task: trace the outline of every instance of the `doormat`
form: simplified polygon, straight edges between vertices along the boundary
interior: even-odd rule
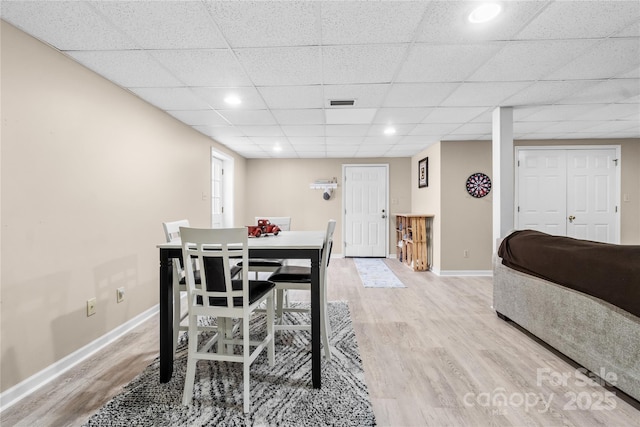
[[[375,288],[404,288],[406,287],[394,273],[388,268],[383,259],[379,258],[354,258],[354,262],[364,287]]]

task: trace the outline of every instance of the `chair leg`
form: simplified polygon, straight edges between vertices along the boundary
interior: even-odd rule
[[[248,413],[250,410],[250,365],[249,360],[250,360],[249,327],[249,322],[243,322],[243,338],[242,336],[243,344],[243,409],[244,413]]]
[[[273,367],[275,364],[275,347],[274,324],[274,306],[273,293],[267,299],[267,333],[271,338],[271,339],[268,345],[268,357],[269,365]]]
[[[283,322],[283,300],[284,290],[282,289],[278,289],[277,291],[276,302],[277,306],[275,315],[277,320],[278,324],[282,324]]]
[[[197,361],[196,357],[198,343],[197,316],[190,316],[189,320],[190,324],[189,331],[188,354],[187,368],[185,376],[185,382],[182,401],[183,405],[188,405],[192,402],[194,384],[195,380],[196,366]]]

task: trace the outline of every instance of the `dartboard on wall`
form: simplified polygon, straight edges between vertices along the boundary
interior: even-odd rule
[[[485,174],[481,173],[474,173],[467,179],[466,184],[466,188],[468,193],[472,196],[476,198],[481,198],[485,196],[490,193],[491,187],[491,181],[489,177]]]

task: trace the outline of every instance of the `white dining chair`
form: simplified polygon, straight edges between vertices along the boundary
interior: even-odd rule
[[[283,295],[285,291],[294,289],[299,290],[311,290],[311,268],[308,266],[285,265],[273,273],[268,279],[276,284],[276,301],[277,305],[275,330],[311,330],[310,324],[288,324],[284,322],[284,313],[289,312],[310,312],[310,310],[302,308],[285,306]],[[327,311],[328,307],[327,300],[327,269],[329,264],[336,222],[335,220],[329,220],[328,222],[324,240],[320,265],[320,281],[321,331],[325,358],[331,360],[331,350],[329,340],[331,329]]]
[[[189,312],[188,347],[187,366],[183,396],[183,405],[192,403],[197,361],[201,360],[225,362],[237,362],[243,364],[243,411],[247,414],[250,410],[250,366],[263,350],[267,350],[269,366],[274,366],[275,360],[274,331],[274,283],[262,280],[254,281],[249,279],[247,274],[241,274],[242,279],[234,280],[232,274],[230,260],[240,257],[248,266],[247,228],[217,229],[198,229],[180,227],[184,260],[197,259],[200,266],[201,286],[196,285],[194,263],[185,261],[186,278]],[[249,329],[251,316],[262,302],[266,303],[266,336],[260,340],[250,340]],[[198,317],[215,317],[218,325],[218,332],[199,343],[199,335],[203,331],[198,321]],[[234,338],[231,325],[234,318],[241,320],[242,335],[240,339]],[[234,354],[233,345],[242,345],[242,354]],[[216,351],[211,351],[216,343],[217,347]]]

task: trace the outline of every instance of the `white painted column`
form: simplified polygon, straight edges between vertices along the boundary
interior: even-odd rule
[[[514,154],[513,131],[513,107],[498,107],[493,112],[492,165],[493,174],[492,181],[493,201],[493,252],[497,251],[496,242],[498,238],[505,237],[514,227]]]

